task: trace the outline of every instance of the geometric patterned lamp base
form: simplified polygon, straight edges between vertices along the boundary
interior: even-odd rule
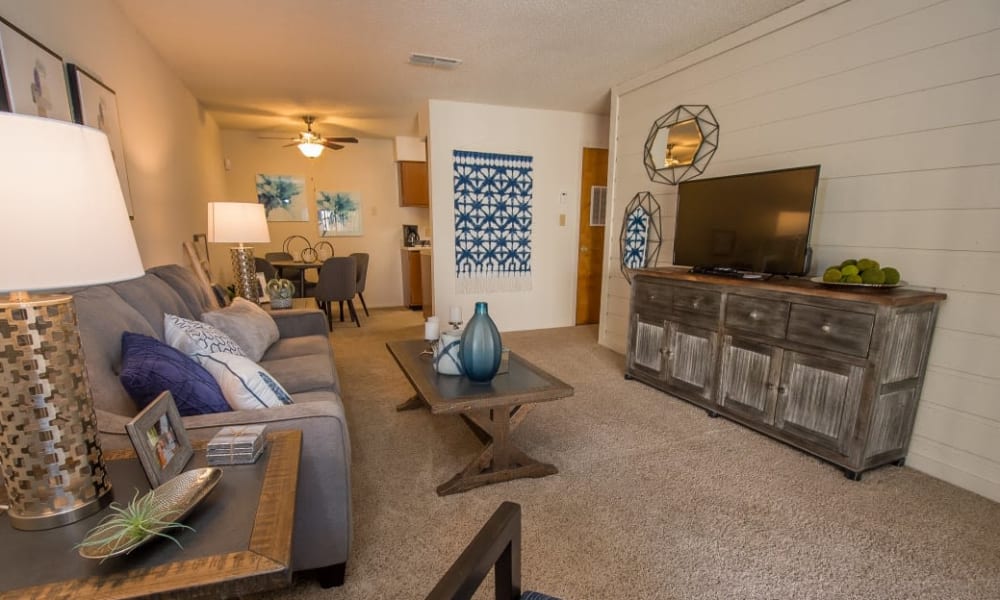
[[[8,516],[13,527],[24,530],[48,529],[77,521],[98,511],[112,501],[111,487],[98,437],[98,429],[84,362],[73,301],[69,295],[31,297],[13,294],[10,301],[0,301],[0,466],[10,506]]]
[[[235,294],[242,297],[256,303],[259,299],[253,248],[248,246],[231,247],[231,254],[233,271],[235,279]]]

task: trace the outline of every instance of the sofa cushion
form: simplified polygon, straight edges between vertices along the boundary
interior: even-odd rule
[[[88,378],[95,406],[108,412],[132,417],[138,412],[135,404],[123,387],[119,379],[121,360],[121,340],[123,332],[130,331],[152,336],[157,334],[144,316],[131,306],[109,286],[98,285],[73,293]]]
[[[335,372],[329,354],[313,354],[309,355],[262,361],[261,365],[279,381],[290,393],[295,394],[306,391],[321,390],[337,391]]]
[[[311,335],[291,338],[281,338],[270,346],[262,358],[263,361],[278,360],[278,359],[316,354],[321,355],[330,355],[332,351],[329,340],[325,335]]]
[[[171,346],[189,355],[200,353],[208,353],[221,352],[244,356],[245,354],[240,346],[231,338],[214,327],[206,323],[180,317],[173,314],[165,314],[163,318],[165,325],[165,341]]]
[[[194,354],[193,358],[209,372],[217,381],[228,404],[235,410],[245,410],[274,407],[293,403],[290,395],[267,370],[246,357],[223,352]]]
[[[192,316],[199,315],[204,312],[216,308],[206,289],[201,284],[194,272],[183,266],[176,264],[170,264],[149,268],[147,272],[160,278],[173,288],[188,307]]]
[[[268,313],[255,303],[249,301],[244,298],[237,297],[230,306],[219,310],[206,312],[201,314],[201,320],[215,327],[233,339],[243,350],[247,357],[256,362],[261,359],[269,347],[279,339],[279,332],[274,320]]]
[[[145,275],[135,279],[111,284],[112,288],[130,305],[143,315],[157,333],[156,337],[162,340],[164,332],[163,313],[169,313],[176,314],[186,318],[197,318],[189,310],[178,294],[167,284],[163,280],[151,275]]]
[[[231,410],[218,384],[212,375],[190,357],[156,339],[146,335],[127,332],[122,335],[122,364],[120,378],[121,382],[140,410],[144,408],[165,390],[170,391],[181,416],[222,412]]]

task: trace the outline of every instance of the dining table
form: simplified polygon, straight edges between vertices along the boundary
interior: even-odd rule
[[[279,260],[271,260],[270,263],[277,270],[280,277],[284,278],[284,269],[299,269],[299,285],[297,291],[298,297],[304,297],[305,293],[305,275],[307,270],[314,269],[318,272],[324,261],[311,261]]]

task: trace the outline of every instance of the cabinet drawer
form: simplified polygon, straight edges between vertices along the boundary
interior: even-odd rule
[[[676,287],[673,291],[672,305],[674,309],[697,314],[717,320],[719,316],[721,301],[721,293],[712,291],[694,289],[682,287]]]
[[[730,294],[728,298],[725,319],[726,328],[733,328],[757,334],[780,339],[785,337],[789,311],[789,303],[781,301],[756,298],[734,294]]]
[[[656,280],[644,279],[637,279],[634,283],[634,312],[644,318],[664,320],[669,316],[672,299],[672,286]]]
[[[811,346],[861,356],[867,356],[874,323],[874,315],[847,311],[827,309],[801,304],[791,304],[787,339]]]

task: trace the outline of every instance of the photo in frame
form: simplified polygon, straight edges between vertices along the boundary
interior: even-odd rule
[[[155,489],[182,471],[193,455],[193,449],[170,391],[164,391],[132,420],[126,424],[126,430],[151,487]]]
[[[362,204],[359,192],[338,192],[318,191],[316,196],[319,230],[320,237],[347,236],[362,236]]]
[[[63,61],[60,56],[6,20],[0,18],[0,110],[73,122],[69,93],[64,75]]]
[[[70,63],[67,68],[74,115],[77,123],[98,129],[104,132],[108,137],[115,166],[130,219],[135,217],[126,165],[125,154],[116,95],[113,90],[78,66]]]
[[[267,282],[265,274],[261,272],[257,272],[256,275],[257,280],[258,302],[259,304],[270,303],[271,300],[267,291]]]

